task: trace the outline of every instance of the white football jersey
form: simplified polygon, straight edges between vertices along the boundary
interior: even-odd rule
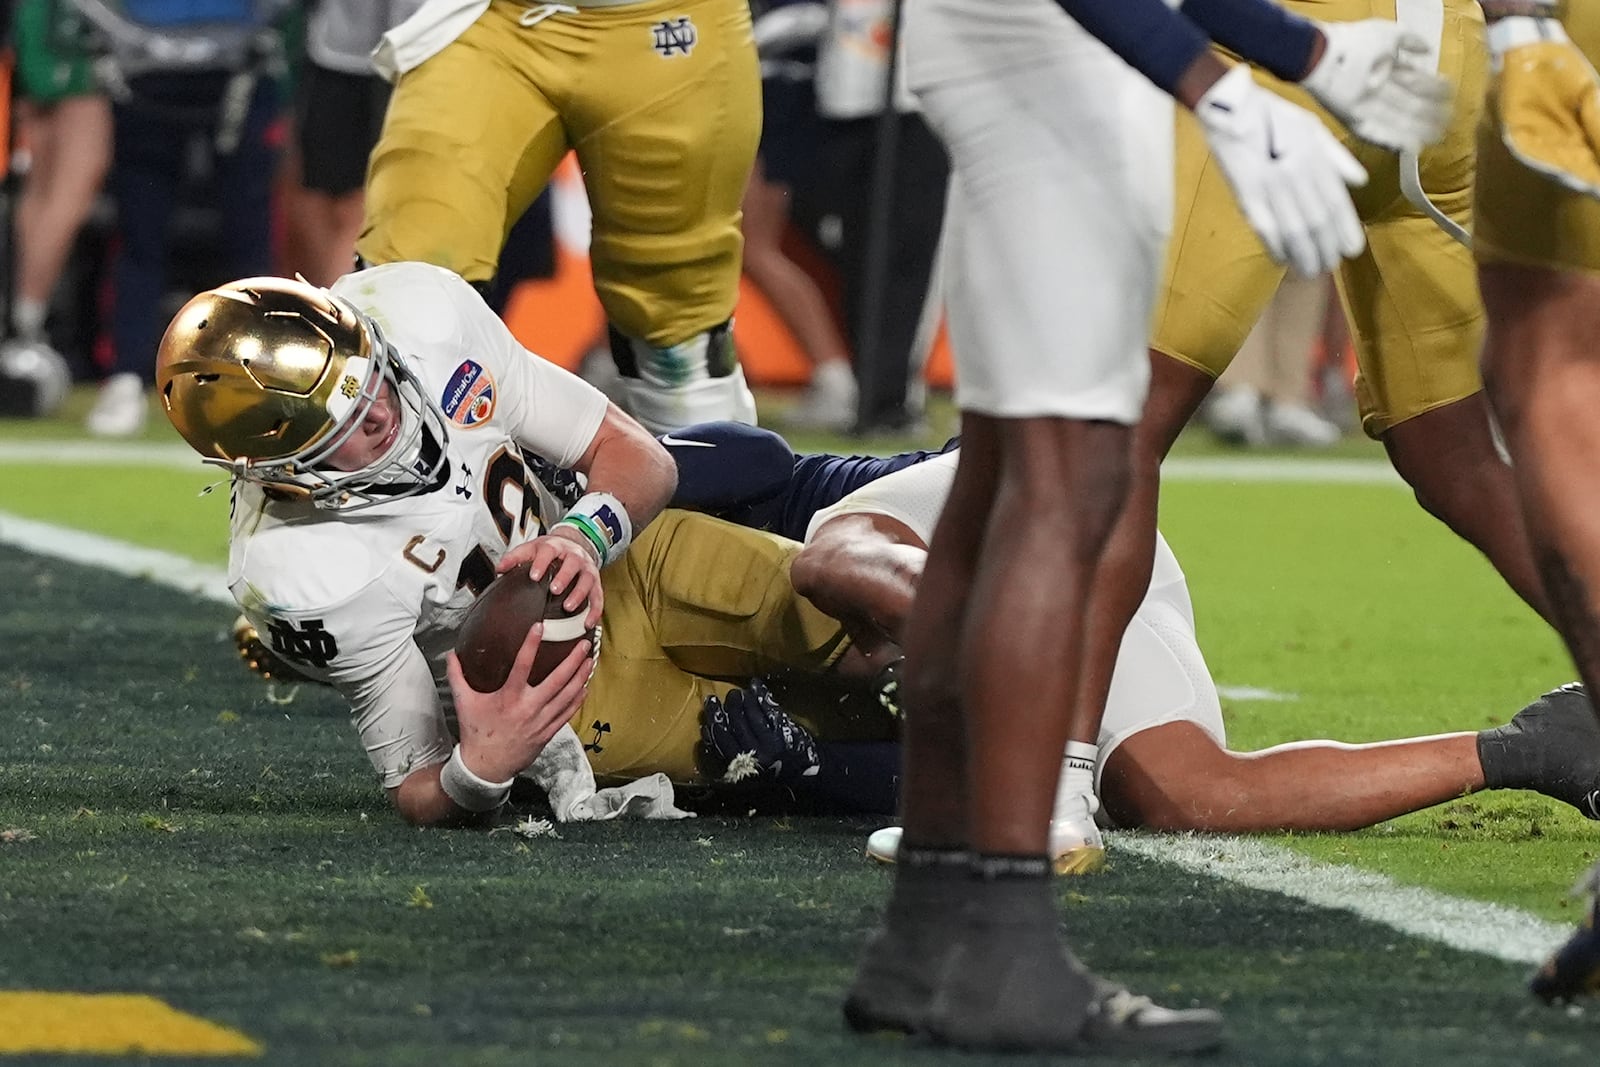
[[[835,517],[852,514],[879,514],[900,522],[927,544],[931,543],[935,527],[949,495],[961,452],[957,449],[908,466],[861,486],[828,507],[817,511],[811,518],[806,534],[808,543],[822,525]],[[1193,608],[1184,573],[1168,544],[1158,531],[1152,577],[1144,603],[1162,602],[1178,610],[1192,633],[1194,626]]]
[[[302,502],[270,499],[255,484],[236,483],[231,514],[230,589],[268,646],[309,675],[330,682],[350,701],[355,724],[385,787],[396,787],[411,771],[447,760],[453,743],[444,719],[445,655],[477,594],[494,578],[494,565],[509,547],[535,537],[564,514],[578,492],[569,469],[588,449],[608,408],[604,395],[574,375],[526,351],[468,284],[449,271],[419,263],[396,263],[360,271],[340,279],[331,289],[374,319],[385,338],[413,369],[448,425],[448,472],[440,488],[343,515]]]

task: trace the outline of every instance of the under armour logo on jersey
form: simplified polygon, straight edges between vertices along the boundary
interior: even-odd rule
[[[594,731],[594,739],[582,747],[586,750],[598,753],[604,752],[601,742],[605,734],[611,732],[611,727],[609,723],[596,720],[591,725],[590,729]]]
[[[689,17],[679,17],[674,20],[665,20],[655,24],[652,29],[654,39],[653,48],[664,57],[670,58],[676,55],[689,55],[697,41],[697,32]]]
[[[323,669],[338,655],[338,647],[334,636],[324,628],[321,619],[306,619],[298,630],[289,620],[274,619],[269,625],[269,633],[274,651],[289,659]]]

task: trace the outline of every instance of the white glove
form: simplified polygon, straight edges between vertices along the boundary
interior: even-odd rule
[[[1239,64],[1217,81],[1199,101],[1194,111],[1209,145],[1248,220],[1276,262],[1289,264],[1296,272],[1309,278],[1335,268],[1343,257],[1357,255],[1365,246],[1365,234],[1345,185],[1364,186],[1368,176],[1360,164],[1311,112],[1292,104],[1255,84],[1247,67]]]
[[[1453,89],[1449,81],[1435,73],[1429,42],[1386,18],[1352,22],[1316,24],[1326,39],[1325,53],[1300,84],[1357,136],[1377,146],[1396,151],[1418,152],[1441,138],[1450,118]]]

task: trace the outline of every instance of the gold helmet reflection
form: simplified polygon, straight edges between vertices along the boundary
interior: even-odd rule
[[[166,413],[178,432],[206,461],[231,468],[235,476],[336,509],[363,506],[428,489],[444,467],[444,422],[403,360],[383,340],[374,322],[338,296],[298,279],[261,277],[241,280],[198,294],[180,309],[163,336],[157,353],[156,384]],[[367,468],[349,473],[320,466],[356,429],[388,384],[400,405],[402,432],[389,452]]]
[[[185,440],[203,456],[225,462],[286,460],[301,454],[328,434],[359,396],[371,367],[373,340],[356,312],[305,282],[279,278],[251,278],[204,292],[190,300],[176,315],[160,343],[157,361],[157,386],[169,418]]]

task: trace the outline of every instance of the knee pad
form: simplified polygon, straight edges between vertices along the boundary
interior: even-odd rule
[[[623,393],[629,412],[653,433],[659,434],[700,422],[732,421],[755,425],[756,406],[734,352],[731,323],[725,323],[665,349],[610,329],[612,354],[621,376]]]

